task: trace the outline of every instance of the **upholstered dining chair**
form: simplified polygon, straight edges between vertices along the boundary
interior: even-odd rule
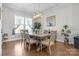
[[[24,34],[24,30],[20,30],[21,37],[22,41],[21,42],[21,46],[25,44],[25,39]]]
[[[30,33],[26,32],[25,33],[26,45],[29,51],[30,51],[32,44],[36,44],[38,42],[34,39],[29,37],[31,36],[28,34]]]
[[[48,34],[48,30],[44,30],[44,34]]]
[[[55,44],[55,39],[56,41],[55,37],[56,33],[53,31],[51,31],[49,40],[48,38],[42,41],[42,44],[46,46],[48,49],[50,56],[51,54],[51,49],[53,46],[53,52],[54,50],[55,46],[54,48]]]

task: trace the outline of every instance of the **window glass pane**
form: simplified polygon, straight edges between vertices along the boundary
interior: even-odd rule
[[[24,24],[24,17],[20,16],[15,16],[15,24]]]
[[[26,16],[25,20],[25,24],[28,25],[32,26],[32,19],[31,18],[27,18]]]
[[[28,19],[29,18],[25,17],[25,25],[28,25]]]
[[[15,30],[15,33],[20,33],[20,30],[23,29],[23,25],[19,25]],[[15,26],[17,26],[16,24]]]
[[[25,21],[25,29],[27,29],[29,33],[32,33],[32,19],[31,18],[27,18],[26,16]]]
[[[28,26],[25,26],[26,30],[29,30],[27,31],[31,34],[32,33],[32,29]]]
[[[16,16],[15,14],[15,33],[20,33],[20,30],[23,29],[24,29],[24,17],[20,16]]]
[[[20,33],[20,30],[23,29],[24,29],[24,27],[25,26],[25,27],[26,31],[27,29],[29,33],[32,33],[32,19],[30,18],[25,17],[26,18],[24,19],[25,18],[21,16],[15,16],[15,33]],[[26,25],[24,25],[24,21],[25,21],[25,24]]]

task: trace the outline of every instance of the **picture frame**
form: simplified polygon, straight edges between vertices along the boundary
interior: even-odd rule
[[[47,23],[47,27],[51,27],[56,26],[56,16],[51,16],[47,17],[46,21]]]

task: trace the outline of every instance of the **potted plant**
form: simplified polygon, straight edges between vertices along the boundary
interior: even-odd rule
[[[37,31],[38,33],[41,28],[41,23],[37,22],[36,21],[33,25],[33,33],[34,31],[37,35]]]
[[[63,35],[65,40],[64,41],[65,44],[69,44],[69,37],[71,33],[71,32],[68,25],[64,25],[62,30],[61,31],[62,36]]]

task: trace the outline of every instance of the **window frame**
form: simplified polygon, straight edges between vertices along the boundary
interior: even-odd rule
[[[25,23],[26,22],[29,23],[26,21],[27,19],[31,19],[31,21],[32,21],[32,18],[29,18],[29,17],[23,17],[22,15],[21,17],[23,17],[24,20],[23,20],[23,24],[20,24],[20,23],[19,24],[16,24],[16,17],[20,17],[21,16],[15,15],[15,26],[17,26],[17,25],[23,25],[23,29],[25,29],[29,31],[29,33],[32,33],[32,29],[31,28],[32,27],[32,22],[31,22],[31,25],[29,26],[28,24]],[[20,31],[16,32],[17,29],[16,28],[15,33],[20,33]],[[30,29],[26,28],[26,26],[29,27]],[[21,30],[20,28],[19,30]],[[29,22],[30,23],[30,22]],[[30,26],[31,26],[31,27]],[[30,31],[29,30],[30,30]],[[30,32],[31,31],[31,32]]]

